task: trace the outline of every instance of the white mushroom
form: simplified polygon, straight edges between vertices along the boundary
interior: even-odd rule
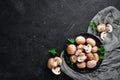
[[[107,37],[107,33],[106,32],[102,32],[100,35],[101,39],[103,40],[105,40],[103,39]]]
[[[77,50],[75,54],[77,56],[79,56],[82,52],[82,50]]]
[[[98,62],[99,60],[99,55],[96,53],[92,54],[94,55],[94,60]]]
[[[90,68],[94,68],[97,64],[98,63],[94,60],[89,61],[87,63],[87,67]]]
[[[111,24],[107,24],[106,28],[106,32],[107,31],[111,33],[113,30],[113,28]]]
[[[59,75],[61,73],[60,68],[61,67],[54,67],[53,69],[52,67],[52,71],[55,75]]]
[[[88,44],[85,46],[84,47],[86,53],[90,53],[92,49],[92,46],[89,44]]]
[[[77,61],[80,62],[84,62],[87,58],[85,55],[85,53],[81,53],[77,58]]]
[[[54,63],[58,66],[59,65],[61,65],[62,61],[63,60],[59,57],[55,57],[54,59]]]

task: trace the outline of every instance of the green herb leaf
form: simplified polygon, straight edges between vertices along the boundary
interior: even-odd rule
[[[99,57],[100,60],[103,60],[104,58],[103,54],[102,56],[101,54]]]
[[[89,25],[90,26],[94,29],[98,28],[97,27],[96,23],[94,22],[90,22]]]
[[[58,49],[55,48],[53,48],[47,51],[51,54],[51,55],[56,56],[57,54],[56,50]]]
[[[99,55],[99,59],[102,60],[104,59],[104,56],[105,50],[103,45],[99,45],[101,46],[99,47],[97,52]]]
[[[72,67],[73,67],[73,63],[71,62],[69,57],[65,57],[67,58],[65,59],[68,64]]]
[[[68,41],[73,44],[75,43],[75,40],[72,38],[68,38]]]

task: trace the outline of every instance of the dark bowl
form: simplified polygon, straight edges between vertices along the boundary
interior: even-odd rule
[[[93,68],[92,69],[88,68],[80,69],[76,67],[76,64],[72,64],[74,65],[72,66],[68,63],[65,61],[67,65],[75,71],[77,72],[84,73],[89,73],[94,71],[99,67],[102,62],[102,60],[100,60],[96,63],[98,64]],[[87,33],[82,33],[77,35],[73,38],[75,39],[75,37],[80,36],[84,36],[86,38],[91,38],[95,40],[96,42],[96,46],[99,47],[101,46],[99,45],[102,45],[101,41],[95,36],[91,34]],[[64,51],[64,57],[66,60],[66,57],[70,57],[70,55],[68,55],[66,49]],[[66,48],[67,46],[67,45],[71,44],[67,42],[66,45],[67,43]]]

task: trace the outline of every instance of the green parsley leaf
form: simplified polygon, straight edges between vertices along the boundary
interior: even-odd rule
[[[105,50],[103,45],[99,45],[101,46],[99,47],[97,52],[99,55],[99,59],[102,60],[104,59],[104,56]]]
[[[69,57],[65,57],[67,58],[65,59],[69,66],[70,65],[72,67],[73,67],[73,63],[71,62]]]
[[[54,56],[58,56],[57,55],[56,49],[57,50],[56,48],[51,48],[53,49],[48,50],[49,53]]]
[[[90,22],[89,25],[90,26],[94,29],[98,28],[97,27],[96,23],[94,22]]]
[[[68,41],[73,44],[75,43],[75,40],[72,38],[68,38]]]

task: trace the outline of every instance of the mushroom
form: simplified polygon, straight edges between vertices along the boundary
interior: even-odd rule
[[[77,61],[80,62],[84,62],[87,58],[85,55],[85,53],[79,53],[81,54],[77,57]]]
[[[54,60],[55,63],[56,61],[58,67],[59,64],[60,66],[62,62],[62,59],[59,57],[55,57]]]
[[[98,48],[99,47],[95,46],[92,48],[92,52],[97,52]]]
[[[102,32],[100,35],[100,37],[103,41],[104,39],[105,38],[107,37],[107,33],[106,32]]]
[[[107,24],[106,28],[106,32],[107,31],[111,33],[113,30],[113,28],[111,24]]]
[[[88,44],[85,46],[84,47],[86,53],[90,53],[92,49],[92,46],[89,44]]]
[[[94,60],[89,61],[87,63],[87,67],[90,68],[94,68],[97,64],[98,63]]]
[[[61,67],[54,67],[53,69],[52,67],[52,71],[55,75],[59,75],[61,73],[60,68]]]
[[[57,65],[54,65],[54,58],[49,58],[48,63],[49,64],[47,64],[49,69],[51,69]]]
[[[76,50],[76,46],[72,44],[68,45],[67,49],[67,53],[71,55],[73,55],[74,54]]]
[[[79,44],[77,47],[77,50],[83,50],[84,49],[84,45],[83,44]]]
[[[82,62],[80,63],[76,63],[76,66],[81,69],[82,69],[86,67],[86,62]]]
[[[95,40],[91,38],[87,38],[86,41],[87,43],[93,45],[91,46],[95,46],[96,45],[96,41]]]
[[[97,31],[100,32],[101,32],[105,31],[106,27],[106,25],[102,23],[100,23],[97,27]]]
[[[82,51],[83,50],[77,50],[75,53],[76,57],[77,56],[81,55]]]
[[[73,64],[74,63],[77,61],[77,56],[76,55],[72,55],[71,57],[70,55],[70,60]]]
[[[99,60],[99,55],[96,53],[92,54],[94,55],[94,59],[97,63]]]
[[[82,36],[78,36],[78,38],[77,36],[75,40],[77,44],[84,44],[85,42],[85,38]]]
[[[87,53],[86,55],[88,60],[93,60],[94,59],[94,55],[91,53]]]

